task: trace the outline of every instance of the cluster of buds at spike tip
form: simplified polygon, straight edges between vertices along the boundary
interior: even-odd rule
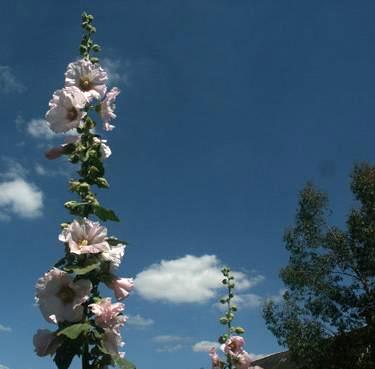
[[[91,56],[91,52],[98,52],[101,48],[93,42],[92,37],[96,30],[93,24],[94,16],[83,12],[82,19],[82,26],[84,33],[80,46],[82,59],[69,64],[65,76],[65,86],[55,92],[49,104],[50,109],[46,114],[46,120],[50,129],[57,133],[70,131],[73,135],[67,136],[64,143],[48,151],[45,156],[51,160],[66,154],[72,164],[80,164],[79,178],[69,180],[69,189],[80,198],[65,202],[64,206],[76,219],[61,224],[61,232],[58,238],[64,246],[65,255],[46,273],[36,283],[36,300],[46,321],[57,326],[56,331],[39,330],[34,337],[35,350],[38,356],[53,355],[58,369],[67,369],[75,356],[82,356],[82,369],[102,369],[112,365],[132,369],[133,365],[123,358],[124,354],[120,350],[123,345],[120,329],[128,319],[123,314],[124,306],[120,301],[127,297],[133,288],[133,278],[122,278],[115,274],[124,256],[125,242],[107,234],[107,228],[102,225],[100,221],[120,221],[114,211],[103,207],[93,191],[93,187],[108,188],[103,161],[111,155],[111,151],[106,141],[94,130],[96,123],[91,114],[99,115],[103,122],[103,131],[111,131],[114,127],[108,122],[116,117],[114,113],[114,100],[120,91],[116,87],[107,92],[108,75],[99,64],[99,58]],[[102,298],[99,291],[100,282],[104,284],[113,291],[115,302],[108,298]],[[99,221],[90,218],[95,216]]]
[[[212,369],[262,369],[259,367],[253,367],[251,357],[244,349],[245,340],[240,336],[245,333],[245,329],[239,326],[233,326],[232,324],[238,307],[233,303],[235,284],[235,278],[228,267],[224,267],[221,271],[223,276],[222,283],[227,290],[227,295],[219,299],[220,304],[226,305],[226,310],[223,316],[219,318],[220,324],[227,326],[227,330],[223,335],[218,338],[218,342],[221,344],[220,349],[225,353],[226,361],[222,360],[216,352],[216,348],[212,347],[209,353],[212,363]]]

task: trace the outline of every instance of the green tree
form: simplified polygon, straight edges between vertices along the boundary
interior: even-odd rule
[[[281,302],[268,301],[264,307],[263,313],[267,326],[277,338],[280,344],[289,348],[292,358],[301,368],[310,369],[320,368],[339,369],[375,369],[375,167],[368,164],[355,165],[352,175],[351,189],[356,199],[355,206],[348,215],[345,229],[327,225],[327,215],[329,215],[328,200],[325,194],[311,184],[307,184],[301,192],[294,226],[287,230],[284,237],[286,248],[290,253],[289,264],[281,270],[280,275],[287,288]]]

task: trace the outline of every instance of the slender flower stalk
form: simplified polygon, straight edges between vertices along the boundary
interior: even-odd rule
[[[126,243],[113,236],[109,236],[107,228],[99,221],[120,221],[114,211],[103,207],[97,198],[92,187],[109,188],[103,161],[112,154],[107,142],[96,132],[96,118],[102,119],[103,129],[107,131],[115,128],[108,122],[117,117],[114,113],[114,100],[121,91],[115,87],[107,92],[108,77],[106,71],[100,66],[98,57],[92,54],[100,52],[100,46],[94,43],[92,38],[97,29],[93,26],[93,16],[84,12],[82,18],[83,37],[80,46],[81,59],[70,63],[65,74],[65,86],[53,94],[46,117],[50,129],[56,132],[72,132],[73,135],[58,147],[50,149],[46,154],[47,159],[54,160],[65,154],[71,163],[80,165],[79,178],[69,180],[69,189],[79,198],[65,202],[64,206],[74,218],[69,222],[61,224],[61,232],[58,239],[63,243],[65,254],[36,284],[36,300],[46,321],[56,325],[56,331],[39,330],[33,339],[35,350],[38,356],[53,356],[58,369],[68,369],[75,355],[82,358],[82,369],[102,369],[114,364],[121,369],[131,369],[135,366],[123,358],[125,354],[119,350],[123,345],[120,329],[128,319],[123,314],[124,305],[118,302],[112,303],[111,298],[102,298],[98,287],[103,283],[112,288],[116,299],[121,301],[128,296],[134,285],[132,278],[125,278],[114,275],[114,270],[118,268],[124,255]]]
[[[224,267],[222,270],[223,277],[222,284],[227,290],[227,295],[219,299],[221,304],[226,305],[227,309],[222,317],[219,318],[219,322],[226,327],[226,331],[223,335],[219,337],[218,341],[221,345],[220,347],[225,355],[225,361],[221,360],[214,346],[210,349],[209,354],[212,365],[212,369],[263,369],[258,366],[252,366],[252,361],[249,354],[244,349],[245,340],[242,336],[245,332],[244,328],[238,326],[234,327],[232,323],[234,319],[237,306],[233,303],[235,284],[235,278],[228,267]]]

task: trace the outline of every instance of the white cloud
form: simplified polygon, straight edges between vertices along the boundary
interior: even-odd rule
[[[5,325],[0,324],[0,332],[12,332],[12,328],[7,326],[3,326]]]
[[[21,92],[25,91],[25,86],[17,80],[9,66],[1,65],[0,66],[0,93],[5,93],[5,94],[13,92],[21,93]]]
[[[138,314],[134,315],[129,315],[128,313],[127,317],[128,315],[127,325],[133,326],[133,327],[141,329],[148,327],[154,324],[154,320],[147,318],[145,318]]]
[[[58,135],[52,131],[49,127],[48,123],[45,120],[41,119],[33,119],[26,123],[26,129],[27,133],[31,135],[32,137],[36,138],[49,140],[54,138]]]
[[[216,296],[218,289],[222,288],[221,282],[223,277],[221,273],[222,265],[215,255],[207,255],[199,256],[187,255],[181,258],[172,260],[162,260],[159,264],[154,264],[138,274],[135,279],[136,291],[144,298],[150,300],[158,300],[176,303],[204,303]],[[242,290],[251,287],[263,280],[262,276],[257,276],[249,279],[243,272],[233,272],[236,279],[236,290]]]
[[[9,368],[1,364],[0,365],[0,369],[9,369]]]
[[[196,343],[192,346],[192,350],[195,352],[207,352],[213,347],[215,347],[217,350],[220,346],[219,343],[215,341],[210,341],[204,340]]]
[[[155,350],[158,352],[174,352],[179,350],[185,347],[187,343],[191,340],[190,337],[177,336],[173,335],[159,335],[161,336],[156,336],[152,338],[153,342],[159,345],[159,347]]]
[[[106,58],[102,59],[101,63],[103,67],[106,71],[108,75],[110,84],[123,83],[127,83],[128,81],[128,75],[122,70],[125,69],[127,70],[130,69],[131,64],[129,60],[122,62],[118,59],[117,59]]]
[[[9,220],[13,214],[25,218],[34,218],[41,215],[43,206],[43,192],[34,184],[27,181],[25,177],[28,172],[18,163],[10,159],[7,159],[8,163],[13,163],[5,173],[0,173],[0,178],[4,179],[0,184],[0,219],[5,220]]]

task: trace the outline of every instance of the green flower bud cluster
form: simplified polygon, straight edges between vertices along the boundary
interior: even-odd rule
[[[82,15],[82,19],[81,26],[85,32],[82,39],[79,50],[81,56],[89,60],[93,63],[99,62],[98,57],[94,57],[90,56],[90,52],[92,51],[97,53],[101,50],[100,45],[93,42],[91,36],[96,33],[96,29],[92,24],[94,19],[93,15],[84,12]]]

